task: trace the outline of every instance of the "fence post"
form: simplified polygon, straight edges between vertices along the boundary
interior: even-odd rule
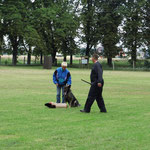
[[[115,64],[113,60],[113,70],[115,70]]]
[[[0,57],[0,65],[1,63],[1,55]]]
[[[36,56],[35,58],[35,65],[36,63]]]
[[[79,61],[79,68],[81,68],[80,58]]]
[[[26,58],[24,56],[24,66],[25,64],[25,60]]]
[[[135,61],[133,61],[133,70],[135,70]]]

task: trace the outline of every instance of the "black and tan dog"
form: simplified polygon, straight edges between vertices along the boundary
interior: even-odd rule
[[[69,106],[72,107],[77,107],[81,106],[76,98],[73,94],[71,90],[71,86],[70,85],[66,85],[64,88],[64,90],[65,102],[68,102]]]

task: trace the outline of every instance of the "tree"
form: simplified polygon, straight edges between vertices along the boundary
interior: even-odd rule
[[[129,0],[131,1],[126,1],[125,5],[124,18],[125,16],[124,20],[123,25],[124,23],[123,30],[123,43],[125,46],[129,51],[131,55],[132,62],[135,62],[136,65],[137,55],[137,49],[141,47],[142,46],[144,41],[143,38],[143,23],[144,19],[143,17],[143,13],[145,2],[145,0]]]
[[[48,55],[52,55],[53,64],[57,63],[56,62],[56,58],[55,58],[58,47],[57,49],[58,40],[57,42],[58,38],[58,37],[56,29],[56,21],[59,19],[58,16],[59,9],[60,9],[57,1],[35,1],[33,4],[34,12],[33,10],[34,20],[34,24],[35,28],[37,31],[42,40],[41,41],[44,51],[45,54]],[[58,29],[59,27],[59,26],[57,27]]]
[[[89,56],[90,54],[90,50],[91,50],[93,46],[97,45],[97,44],[100,39],[99,38],[97,27],[98,29],[97,24],[98,26],[98,20],[96,10],[96,6],[98,2],[99,4],[99,1],[95,0],[82,0],[81,2],[82,4],[82,8],[83,6],[81,13],[81,28],[83,36],[82,35],[82,40],[85,44],[86,42],[86,56],[90,57]]]
[[[77,46],[75,42],[75,38],[78,34],[77,32],[79,25],[79,18],[76,14],[76,6],[75,9],[72,5],[74,4],[71,2],[69,4],[69,0],[68,2],[66,1],[68,3],[62,3],[62,9],[64,13],[60,16],[60,20],[63,20],[59,22],[60,29],[62,30],[61,34],[59,34],[61,39],[62,40],[60,40],[62,44],[60,46],[60,52],[62,52],[64,56],[64,61],[66,61],[66,56],[69,55],[70,55],[70,63],[72,66],[73,59],[73,55],[76,51],[77,50]]]
[[[22,45],[24,49],[27,54],[27,64],[30,65],[31,63],[31,56],[33,53],[33,49],[34,51],[38,49],[36,48],[41,48],[42,50],[42,47],[40,43],[40,38],[37,32],[32,26],[33,25],[27,25],[29,26],[25,27],[24,32],[22,39],[21,44]],[[40,52],[41,55],[41,50],[38,54],[37,52],[34,52],[34,54],[39,55]]]
[[[69,51],[68,39],[69,41],[70,37],[74,38],[76,34],[76,32],[75,32],[77,27],[76,22],[76,18],[73,12],[72,13],[72,8],[70,4],[71,2],[68,0],[65,1],[61,0],[57,1],[53,0],[54,1],[35,1],[34,4],[34,11],[33,11],[35,23],[35,28],[40,36],[42,40],[43,45],[45,49],[45,54],[50,55],[52,55],[53,64],[57,63],[56,62],[56,57],[55,59],[56,53],[58,51],[63,53],[65,57],[68,53]]]
[[[27,54],[27,64],[30,65],[31,63],[31,55],[33,54],[33,50],[38,50],[37,49],[37,48],[35,49],[35,47],[37,47],[42,49],[41,39],[38,33],[37,34],[37,30],[34,28],[34,24],[32,20],[34,20],[33,11],[32,2],[29,0],[24,0],[23,2],[26,9],[25,13],[24,11],[23,23],[24,29],[23,27],[24,33],[23,31],[22,37],[21,46],[23,46],[25,50],[25,51]],[[40,50],[40,54],[41,56],[41,52]],[[37,55],[38,55],[37,51],[36,54]]]
[[[21,37],[23,33],[23,18],[22,13],[24,12],[25,8],[22,2],[23,1],[16,0],[15,2],[10,0],[6,0],[2,1],[2,16],[3,22],[5,29],[5,35],[9,36],[8,37],[8,40],[10,40],[10,42],[12,49],[12,53],[13,57],[12,62],[13,65],[16,65],[17,61],[18,49]]]
[[[120,6],[122,6],[123,0],[109,0],[111,1],[105,0],[96,1],[90,0],[83,0],[82,3],[83,7],[81,15],[81,26],[83,26],[83,35],[82,39],[85,43],[86,41],[86,55],[89,56],[92,48],[96,48],[99,43],[101,43],[104,47],[104,53],[107,58],[108,64],[110,66],[112,66],[112,58],[118,54],[119,49],[116,45],[118,44],[120,39],[119,35],[118,28],[121,23],[122,19],[122,17],[119,11]]]
[[[118,28],[121,23],[122,19],[122,16],[120,12],[120,7],[122,6],[123,0],[111,0],[109,1],[105,0],[101,0],[100,4],[99,2],[98,5],[98,17],[99,23],[98,21],[99,28],[98,26],[99,32],[99,38],[104,48],[104,56],[107,57],[107,63],[111,68],[112,64],[112,58],[116,56],[120,50],[121,49],[117,47],[118,42],[119,44],[120,39],[119,32]]]
[[[148,55],[150,55],[150,1],[146,1],[145,3],[144,12],[144,31],[143,29],[144,35],[144,42],[147,47],[148,47],[147,52]]]
[[[0,11],[0,56],[2,52],[2,48],[3,38],[4,33],[2,19],[2,13],[1,8]],[[2,1],[0,1],[0,8],[2,7]]]

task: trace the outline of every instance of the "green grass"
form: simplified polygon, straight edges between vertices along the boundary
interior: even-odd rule
[[[83,78],[89,81],[90,70],[82,69],[70,69],[72,76],[72,91],[80,102],[82,106],[79,108],[55,109],[49,109],[44,106],[45,103],[51,101],[55,101],[56,89],[52,82],[52,74],[54,70],[45,70],[40,67],[8,67],[0,66],[0,150],[149,150],[150,148],[150,79],[150,72],[104,71],[105,86],[103,94],[108,112],[107,114],[101,114],[95,102],[90,114],[83,114],[78,111],[83,108],[89,89],[89,85],[81,82],[80,79]]]

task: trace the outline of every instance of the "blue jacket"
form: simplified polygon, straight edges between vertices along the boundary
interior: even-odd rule
[[[71,75],[69,71],[68,70],[68,69],[63,70],[62,67],[60,67],[56,69],[53,75],[53,80],[54,84],[57,84],[62,86],[67,84],[70,85],[71,85]]]

